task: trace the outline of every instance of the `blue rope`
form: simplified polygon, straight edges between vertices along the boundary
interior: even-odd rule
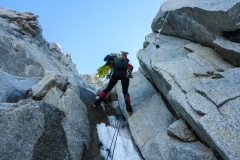
[[[108,160],[108,157],[109,157],[111,151],[111,148],[113,143],[113,140],[115,139],[115,135],[119,129],[119,126],[120,126],[120,121],[118,121],[116,129],[115,129],[115,132],[114,132],[113,138],[112,138],[112,142],[111,142],[110,149],[108,153],[107,160]],[[119,135],[117,134],[117,135]],[[118,140],[116,139],[116,140]],[[116,137],[117,138],[117,137]]]
[[[123,112],[122,111],[123,107],[120,109],[121,113],[120,117],[118,121],[117,128],[115,130],[112,140],[110,147],[109,153],[110,152],[111,152],[112,143],[115,138],[115,133],[117,133],[115,142],[114,143],[113,152],[112,156],[112,160],[113,160],[114,153],[115,149],[116,143],[118,136],[120,125],[122,121],[123,117],[122,119],[123,115]],[[127,100],[126,99],[128,94],[128,90],[125,95],[125,104],[127,104]],[[109,154],[108,152],[107,160],[108,160]]]
[[[113,159],[115,148],[116,143],[117,139],[116,137],[116,139],[113,150],[112,159]],[[120,118],[120,125],[122,121],[122,115]],[[117,137],[118,137],[119,130],[118,128]]]

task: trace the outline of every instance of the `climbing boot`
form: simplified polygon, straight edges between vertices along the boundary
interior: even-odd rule
[[[131,117],[132,113],[132,112],[128,112],[128,113]]]

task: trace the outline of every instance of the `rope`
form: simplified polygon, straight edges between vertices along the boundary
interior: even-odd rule
[[[161,28],[162,29],[157,30],[159,31],[159,34],[157,36],[158,39],[164,26],[167,20],[168,16],[170,12],[169,10],[166,17],[164,20],[164,22]]]
[[[114,153],[115,145],[117,140],[118,132],[120,127],[121,119],[120,119],[117,124],[117,128],[116,126],[115,130],[112,140],[110,147],[109,151],[108,149],[108,153],[107,160],[108,160],[108,158],[110,154],[113,142],[113,141],[115,138],[115,134],[117,133],[116,139],[114,143],[113,153]],[[112,154],[112,156],[113,156],[113,155]]]
[[[163,27],[165,24],[167,20],[169,14],[171,10],[169,10],[165,19],[164,20],[161,30],[160,28],[158,31],[159,32],[156,38],[159,39],[160,39],[159,36],[163,28]],[[175,3],[174,7],[171,8],[177,8],[175,7],[180,5],[178,4],[182,1],[177,1],[179,2]],[[155,39],[154,43],[156,41]]]
[[[108,149],[108,153],[107,160],[108,160],[108,158],[110,154],[113,141],[115,139],[115,135],[117,132],[116,139],[114,142],[114,144],[112,156],[112,160],[113,160],[114,153],[117,139],[118,137],[119,129],[122,122],[123,112],[122,111],[123,107],[119,110],[121,110],[121,114],[119,120],[118,121],[117,128],[115,128],[115,130],[112,140],[110,147],[109,151]],[[126,92],[125,101],[125,105],[127,103],[127,99],[126,101],[128,91]]]
[[[168,12],[165,19],[164,20],[162,27],[158,30],[159,32],[155,39],[156,40],[152,43],[155,44],[155,41],[160,39],[160,35],[163,28],[167,20],[168,16],[170,12],[169,10]],[[159,48],[160,47],[157,43],[156,46],[156,48]]]
[[[105,78],[105,81],[103,78],[99,78],[99,81],[101,82],[94,82],[96,83],[91,82],[87,82],[87,83],[92,84],[100,84],[105,82],[109,80],[111,77],[113,73],[114,69],[111,69],[110,71]]]
[[[115,147],[116,145],[117,138],[116,139],[115,143],[114,143],[113,154],[112,154],[112,160],[114,155]],[[122,116],[120,116],[120,124],[121,124],[122,121]],[[118,129],[117,136],[116,137],[118,137],[119,129]],[[119,125],[120,126],[120,125]],[[119,127],[120,128],[120,127]]]

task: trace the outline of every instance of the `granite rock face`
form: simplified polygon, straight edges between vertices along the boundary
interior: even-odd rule
[[[193,1],[187,0],[181,1],[167,0],[161,7],[152,23],[152,29],[154,33],[147,35],[142,49],[137,54],[141,68],[144,74],[157,89],[158,92],[163,96],[168,108],[176,117],[184,120],[191,128],[203,144],[207,146],[223,159],[239,159],[240,155],[240,151],[238,145],[240,143],[239,116],[239,85],[238,81],[240,71],[238,67],[240,63],[239,52],[240,49],[238,37],[239,37],[240,18],[239,8],[240,4],[239,0],[226,1],[220,0],[213,0]],[[157,32],[161,32],[160,36]],[[158,146],[156,142],[155,147]]]
[[[185,40],[174,37],[161,35],[161,39],[154,43],[160,44],[160,48],[156,49],[156,46],[153,44],[156,34],[152,33],[145,38],[151,43],[146,48],[139,51],[137,55],[143,71],[164,97],[169,104],[168,108],[176,113],[176,115],[187,122],[191,126],[202,142],[213,149],[224,159],[238,159],[240,151],[237,145],[240,141],[240,132],[235,126],[239,118],[233,115],[231,116],[228,114],[235,114],[226,109],[227,103],[238,104],[233,102],[239,97],[238,84],[239,74],[240,72],[238,68],[235,68],[230,64],[223,60],[221,56],[214,50],[194,43],[188,40]],[[220,110],[223,105],[225,106],[225,110]]]
[[[185,142],[172,137],[167,134],[168,127],[176,120],[168,109],[166,104],[153,86],[143,75],[140,71],[133,73],[133,79],[130,79],[129,92],[131,99],[133,110],[133,115],[129,116],[124,112],[125,116],[128,120],[130,130],[132,134],[133,138],[141,153],[144,158],[148,160],[183,159],[204,159],[215,160],[216,158],[211,150],[199,141],[191,142]],[[117,87],[118,98],[120,103],[120,107],[125,110],[124,100],[121,89],[121,84],[118,82]],[[193,137],[188,137],[190,140]]]
[[[103,82],[97,78],[97,77],[96,73],[94,73],[90,75],[88,74],[84,74],[80,75],[82,79],[83,83],[83,84],[85,87],[86,88],[87,88],[92,92],[97,95],[99,95],[102,91],[107,86],[107,82]]]
[[[153,32],[157,32],[161,29],[161,33],[167,35],[189,40],[212,48],[216,48],[219,54],[223,56],[225,60],[236,66],[240,66],[239,51],[237,47],[236,43],[239,43],[240,15],[239,10],[240,4],[240,0],[223,1],[225,0],[204,0],[200,1],[182,0],[167,0],[161,7],[159,11],[155,17],[152,23],[152,28]],[[164,20],[167,16],[167,21],[163,27]],[[227,39],[225,40],[219,40],[217,39]]]
[[[28,98],[30,90],[32,86],[40,81],[40,78],[31,78],[14,76],[0,70],[0,103],[15,103],[21,100],[21,99],[25,99]]]
[[[68,83],[68,78],[67,76],[63,74],[59,74],[55,72],[46,72],[46,73],[43,79],[36,84],[32,87],[32,95],[34,99],[42,99],[44,97],[48,90],[49,90],[54,87],[56,87],[63,91],[65,91]]]
[[[184,121],[180,119],[181,120],[178,120],[172,123],[169,127],[167,131],[168,135],[170,135],[179,139],[186,142],[196,141],[197,139],[195,135],[191,129],[190,130]]]
[[[239,12],[240,0],[227,1],[219,0],[202,1],[178,0],[168,0],[162,6],[153,21],[152,26],[153,32],[146,36],[143,46],[137,55],[141,68],[133,74],[134,78],[130,79],[129,92],[134,115],[130,116],[125,111],[125,102],[120,83],[118,83],[112,92],[106,97],[105,102],[114,106],[119,110],[112,114],[118,113],[122,110],[127,121],[134,140],[145,160],[200,159],[213,159],[236,160],[240,159],[240,129],[239,124],[240,120],[239,107],[240,102],[239,81],[240,77],[239,38],[240,17]],[[83,159],[90,159],[97,160],[102,159],[99,152],[99,141],[97,136],[96,125],[102,122],[108,123],[108,118],[102,108],[94,109],[90,107],[99,93],[105,88],[107,84],[99,84],[94,75],[79,75],[75,65],[71,59],[71,54],[62,52],[60,44],[54,43],[48,43],[42,35],[42,29],[38,22],[38,16],[28,12],[20,13],[16,11],[0,8],[0,51],[1,55],[0,64],[0,154],[3,159]],[[163,18],[169,15],[158,39],[156,40],[159,30],[163,24]]]
[[[42,35],[42,29],[38,21],[38,16],[33,14],[29,12],[19,13],[19,12],[3,8],[0,8],[0,53],[1,51],[0,68],[4,71],[15,76],[26,77],[43,77],[46,71],[52,71],[57,72],[61,74],[66,74],[69,78],[69,82],[80,85],[82,82],[77,70],[76,65],[72,63],[70,54],[66,54],[62,52],[60,46],[56,43],[48,43]]]
[[[0,152],[2,160],[13,159],[55,159],[53,158],[62,159],[71,159],[67,145],[65,133],[61,124],[65,114],[55,107],[46,103],[42,102],[38,102],[31,100],[23,100],[17,103],[7,104],[1,103],[0,108],[0,125],[1,131],[0,144],[1,148]]]
[[[60,44],[54,43],[48,43],[42,35],[42,29],[38,22],[38,16],[28,12],[21,13],[8,9],[0,8],[0,52],[1,56],[0,61],[0,117],[0,159],[6,160],[11,159],[37,160],[42,159],[76,160],[83,159],[93,159],[98,160],[102,159],[99,150],[99,141],[97,136],[96,125],[102,122],[108,123],[107,117],[104,111],[93,111],[89,109],[91,103],[93,103],[96,97],[83,81],[71,59],[71,54],[62,52]],[[92,90],[97,90],[93,86]],[[95,119],[98,117],[99,121]]]

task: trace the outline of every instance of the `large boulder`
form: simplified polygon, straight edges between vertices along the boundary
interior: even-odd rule
[[[88,160],[86,159],[97,160],[101,160],[105,159],[100,155],[100,142],[98,136],[97,128],[97,124],[104,123],[108,125],[109,125],[108,118],[106,113],[103,109],[102,107],[94,108],[92,106],[93,103],[96,99],[96,95],[87,89],[82,87],[80,87],[80,97],[82,101],[86,104],[88,112],[89,125],[90,131],[90,139],[91,139],[88,146],[84,146],[83,154],[82,156],[82,160]]]
[[[170,135],[179,139],[186,142],[196,141],[197,139],[195,135],[192,130],[188,128],[188,127],[184,121],[180,119],[181,120],[178,120],[174,122],[169,127],[167,131],[168,135]]]
[[[15,103],[21,100],[21,99],[25,99],[28,98],[31,87],[40,81],[40,79],[38,78],[31,78],[14,76],[0,70],[0,103]]]
[[[156,92],[153,86],[144,78],[143,74],[139,71],[133,73],[133,79],[130,79],[130,84],[128,90],[129,96],[130,94],[131,103],[133,110],[134,113],[135,111],[135,110],[141,102],[146,100],[156,93]],[[127,118],[128,116],[128,115],[125,108],[126,108],[125,101],[125,95],[123,95],[121,82],[119,81],[116,85],[117,92],[119,103],[120,108],[122,109],[123,113]],[[140,88],[138,90],[134,89],[136,88]]]
[[[239,90],[238,92],[239,85],[238,81],[239,77],[239,69],[234,67],[222,59],[215,50],[194,43],[187,40],[161,35],[161,39],[157,42],[161,48],[156,49],[156,46],[152,43],[149,44],[146,49],[140,50],[137,55],[142,69],[159,91],[165,97],[169,104],[169,108],[174,111],[177,115],[183,119],[193,128],[195,132],[202,141],[216,152],[224,159],[239,159],[240,150],[237,146],[240,142],[240,131],[234,126],[239,120],[235,113],[229,113],[229,103],[237,105],[238,104]],[[150,42],[154,41],[156,34],[153,33],[146,37]],[[224,105],[224,109],[220,108]]]
[[[89,75],[91,74],[84,74],[80,75],[82,79],[84,86],[89,89],[89,90],[97,95],[99,95],[106,86],[107,84],[107,82],[103,82],[97,77],[96,73],[92,73],[94,74]]]
[[[152,28],[153,32],[159,32],[162,28],[161,33],[167,35],[181,38],[190,40],[201,44],[205,46],[209,46],[216,49],[225,59],[231,63],[236,66],[240,66],[239,50],[235,44],[240,42],[238,39],[239,35],[240,23],[240,15],[239,10],[240,4],[239,0],[226,1],[224,0],[204,0],[200,1],[182,0],[169,0],[164,2],[159,11],[155,17],[152,23]],[[221,42],[219,40],[215,41],[217,37],[225,38],[227,41],[227,43]],[[235,45],[235,49],[233,51],[231,47]],[[167,19],[165,23],[164,25],[164,19]]]
[[[32,95],[34,99],[42,99],[48,91],[49,90],[54,87],[57,87],[63,91],[65,91],[68,83],[68,76],[63,74],[59,74],[56,72],[46,72],[46,73],[41,81],[40,81],[32,87]]]
[[[43,101],[49,104],[51,104],[55,106],[58,106],[59,100],[62,96],[64,93],[62,90],[55,86],[55,87],[50,88],[42,99]]]
[[[223,37],[218,36],[213,42],[213,44],[215,48],[220,55],[222,55],[223,59],[227,61],[235,66],[240,66],[240,54],[239,50],[240,46],[239,42],[232,42],[227,39]]]
[[[66,92],[64,92],[56,86],[49,89],[43,98],[43,102],[44,101],[55,106],[61,110],[67,116],[63,120],[63,127],[67,137],[67,141],[70,153],[71,159],[83,159],[81,160],[89,159],[98,160],[102,159],[99,150],[99,145],[100,143],[98,138],[97,133],[96,125],[102,122],[108,124],[108,120],[107,116],[102,107],[96,109],[91,106],[96,99],[96,95],[84,87],[80,87],[76,85],[69,84],[67,87]]]
[[[81,159],[83,153],[83,149],[84,145],[89,146],[90,136],[89,123],[88,118],[88,114],[86,106],[84,103],[74,91],[70,88],[68,88],[59,101],[57,108],[58,108],[63,112],[64,112],[65,116],[63,119],[62,125],[65,132],[69,151],[72,159],[74,160]]]
[[[168,109],[167,106],[150,82],[146,79],[140,71],[133,73],[134,78],[130,80],[129,91],[130,96],[131,94],[131,99],[133,110],[133,115],[127,118],[129,125],[133,138],[139,149],[142,155],[146,159],[150,160],[163,159],[161,160],[170,159],[205,159],[214,160],[216,159],[212,151],[199,141],[194,142],[190,143],[181,141],[172,137],[167,134],[167,130],[170,125],[176,120]],[[123,98],[121,90],[121,84],[117,83],[117,91],[120,102],[121,109],[124,109],[125,104],[121,99]]]
[[[36,102],[32,100],[23,100],[17,103],[0,103],[0,151],[1,159],[5,160],[10,159],[23,159],[27,160],[48,159],[71,159],[67,143],[65,131],[63,130],[62,121],[64,117],[64,113],[55,107],[46,103],[40,101]]]

